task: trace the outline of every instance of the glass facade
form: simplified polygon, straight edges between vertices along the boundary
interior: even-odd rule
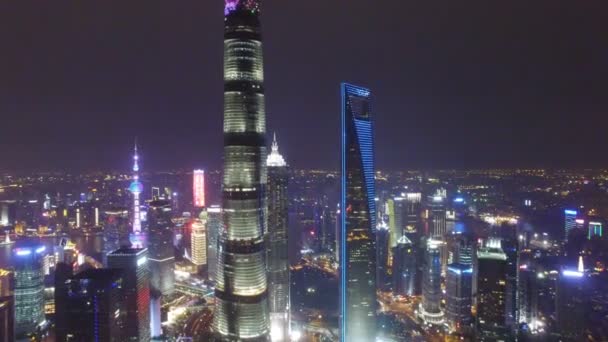
[[[265,208],[266,174],[266,128],[264,98],[262,46],[258,0],[226,0],[224,42],[224,154],[223,193],[223,228],[219,236],[218,262],[215,293],[216,303],[213,327],[218,339],[222,341],[267,341],[269,337],[269,312],[265,255],[266,212]]]
[[[108,267],[111,268],[122,270],[122,298],[125,311],[124,320],[121,321],[121,332],[125,341],[150,341],[151,337],[150,326],[150,278],[148,266],[148,250],[136,248],[122,248],[112,252],[108,256]]]
[[[290,305],[289,298],[290,291],[288,249],[288,205],[287,188],[289,176],[287,166],[283,158],[279,153],[276,136],[272,145],[272,149],[267,159],[268,177],[267,195],[268,215],[268,233],[267,256],[268,285],[271,325],[271,340],[276,341],[288,341],[289,323],[289,309]]]
[[[221,207],[217,206],[212,206],[207,209],[207,221],[206,225],[207,233],[207,242],[208,276],[209,280],[215,281],[217,272],[218,260],[218,253],[219,233],[223,230],[222,213]]]
[[[148,220],[149,224],[148,243],[150,277],[150,285],[156,298],[158,294],[167,295],[173,293],[174,289],[175,275],[174,277],[175,260],[173,244],[173,235],[172,210],[171,202],[166,200],[156,200],[149,203]]]
[[[15,335],[18,337],[30,333],[35,332],[38,325],[44,321],[44,283],[43,260],[45,250],[44,246],[34,246],[32,247],[25,247],[15,248],[14,252],[15,278],[14,296],[15,300]]]
[[[471,325],[472,321],[471,304],[472,306],[472,278],[473,270],[471,265],[467,265],[456,263],[448,264],[447,270],[446,289],[446,319],[451,329],[457,331]]]
[[[477,296],[478,300],[477,307],[477,327],[481,338],[490,339],[506,339],[508,335],[506,324],[506,313],[507,309],[506,305],[507,295],[507,258],[502,249],[493,247],[483,247],[478,251],[477,274]]]
[[[422,288],[423,295],[422,299],[422,303],[420,307],[420,311],[422,318],[426,323],[439,325],[443,323],[444,319],[444,314],[441,308],[442,291],[441,290],[441,266],[440,251],[443,243],[437,240],[428,240],[426,249]]]
[[[342,107],[341,124],[342,130],[341,151],[341,220],[339,257],[341,277],[340,292],[340,340],[349,342],[374,341],[376,337],[376,244],[375,237],[376,219],[373,129],[371,114],[370,90],[348,84],[342,84]]]

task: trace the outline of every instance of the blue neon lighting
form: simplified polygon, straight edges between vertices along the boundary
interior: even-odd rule
[[[464,198],[458,197],[459,198],[455,198],[454,201],[456,203],[462,203],[464,202]]]
[[[341,113],[341,172],[340,215],[341,223],[339,260],[340,268],[340,335],[340,342],[347,342],[349,338],[346,334],[347,312],[347,298],[346,294],[347,284],[347,250],[346,246],[347,234],[346,216],[348,207],[346,201],[346,183],[347,167],[346,163],[347,149],[347,133],[348,127],[354,123],[354,133],[358,144],[366,191],[370,221],[372,230],[376,229],[375,179],[373,146],[374,148],[373,131],[373,125],[370,118],[357,118],[353,115],[349,115],[349,102],[351,97],[361,97],[368,98],[371,92],[367,89],[344,83],[341,84],[341,98],[342,102]]]
[[[341,116],[341,192],[340,217],[341,221],[340,244],[340,298],[340,320],[341,320],[339,328],[340,332],[340,341],[345,342],[344,329],[346,322],[346,298],[345,294],[346,284],[346,250],[345,252],[346,231],[346,157],[346,84],[342,84],[342,97],[341,101],[342,105]]]
[[[566,215],[578,215],[578,212],[575,210],[566,209],[564,212]]]

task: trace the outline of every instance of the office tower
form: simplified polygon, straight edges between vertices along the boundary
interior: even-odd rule
[[[150,285],[153,293],[158,292],[163,295],[167,295],[173,293],[174,289],[174,284],[175,254],[173,246],[173,236],[172,209],[171,202],[166,200],[157,200],[149,203],[148,220],[149,229],[148,236],[148,264],[150,272]]]
[[[42,245],[29,245],[14,249],[15,284],[14,288],[15,302],[15,335],[18,337],[23,336],[36,331],[37,326],[43,322],[45,318],[44,313],[44,283],[43,260],[45,253],[45,247]]]
[[[55,292],[54,290],[55,302],[55,318],[54,316],[56,341],[66,341],[66,337],[68,332],[67,328],[69,323],[67,315],[67,309],[66,305],[68,292],[67,289],[67,282],[73,275],[73,267],[72,269],[73,262],[67,263],[69,262],[59,261],[56,266],[54,280]]]
[[[537,276],[535,268],[529,263],[523,263],[518,267],[517,301],[518,323],[525,323],[533,331],[537,329],[538,315],[538,299]]]
[[[124,313],[121,298],[122,282],[121,271],[114,269],[88,269],[68,278],[65,282],[65,286],[59,291],[64,291],[64,294],[56,296],[62,300],[55,304],[64,308],[65,320],[58,321],[57,331],[62,333],[57,336],[59,341],[124,341],[121,337],[121,324],[125,318],[120,316]]]
[[[271,325],[271,340],[276,341],[288,341],[289,323],[290,291],[288,249],[288,198],[287,194],[288,176],[287,164],[279,151],[275,134],[267,161],[268,183],[267,187],[268,225],[267,263],[269,300]]]
[[[445,189],[438,189],[434,194],[428,197],[428,203],[429,213],[431,221],[431,229],[430,236],[439,239],[443,239],[447,232],[446,217],[446,208],[445,204],[447,195]]]
[[[443,244],[440,240],[429,239],[427,243],[422,288],[423,296],[419,311],[422,319],[428,324],[441,325],[444,320],[444,313],[441,307],[442,292],[441,289],[441,270],[440,249]]]
[[[467,265],[473,265],[473,261],[475,250],[475,242],[471,235],[465,234],[459,234],[453,237],[452,252],[452,262]]]
[[[477,253],[477,296],[478,300],[477,307],[477,328],[482,339],[508,339],[507,318],[507,309],[506,305],[507,297],[507,257],[501,247],[499,240],[491,240],[486,243],[486,246],[479,249]]]
[[[201,208],[205,206],[205,175],[204,170],[193,170],[193,204],[195,208]]]
[[[405,219],[404,217],[405,225],[405,231],[410,232],[418,231],[417,230],[420,223],[422,193],[409,192],[405,194]]]
[[[107,255],[114,250],[130,245],[129,236],[129,213],[127,209],[123,208],[111,208],[104,212],[105,217],[103,237],[104,242],[103,257],[104,265],[107,265]]]
[[[416,295],[416,288],[415,290],[417,271],[417,252],[413,243],[405,235],[398,241],[397,246],[393,247],[393,293],[397,296],[412,296]]]
[[[269,312],[265,259],[266,205],[266,132],[263,75],[263,66],[259,0],[225,0],[224,58],[224,134],[223,215],[225,226],[221,234],[215,293],[216,300],[213,327],[218,340],[266,341],[269,336]]]
[[[133,198],[132,227],[132,232],[130,238],[132,244],[134,248],[139,248],[143,247],[144,243],[142,233],[141,221],[140,206],[140,195],[143,190],[143,186],[139,179],[139,157],[137,149],[137,143],[134,147],[133,162],[133,167],[132,169],[133,173],[132,178],[133,180],[129,186],[129,190],[132,194]]]
[[[321,248],[322,252],[327,252],[331,253],[335,252],[336,236],[336,216],[335,211],[331,209],[331,205],[327,204],[322,209],[321,236]]]
[[[473,271],[472,266],[458,263],[453,263],[448,265],[447,269],[446,290],[446,320],[451,330],[455,331],[459,331],[463,328],[470,327],[472,323],[472,315],[471,311],[472,299],[472,275]]]
[[[405,225],[404,219],[405,217],[405,210],[406,206],[405,201],[403,197],[396,197],[387,201],[387,210],[389,218],[389,224],[390,238],[389,245],[391,249],[396,246],[403,233]]]
[[[373,126],[371,114],[371,95],[369,90],[357,86],[342,83],[341,146],[341,202],[340,263],[341,280],[340,287],[340,340],[349,342],[374,341],[376,337],[376,256],[374,231],[376,227],[375,183]]]
[[[192,224],[191,237],[191,260],[193,264],[197,267],[200,273],[205,267],[206,269],[208,260],[207,257],[207,225],[208,219],[207,210],[202,210],[199,216],[199,219],[195,220]]]
[[[376,276],[377,288],[382,291],[389,291],[391,285],[390,276],[392,273],[391,265],[393,260],[388,258],[391,256],[391,252],[389,248],[390,232],[388,227],[385,222],[381,222],[376,229],[376,262],[377,260]]]
[[[13,273],[7,270],[0,269],[0,341],[14,341],[14,277]]]
[[[599,237],[603,237],[603,226],[602,222],[596,221],[589,221],[588,224],[588,239],[591,240],[594,236]]]
[[[124,339],[130,341],[150,341],[151,334],[150,329],[150,277],[148,267],[148,250],[135,248],[121,248],[114,251],[108,255],[108,267],[121,270],[122,278],[122,298],[125,312],[123,322],[121,329]]]
[[[585,272],[582,262],[582,257],[580,257],[578,269],[566,269],[562,270],[557,280],[556,303],[556,323],[557,329],[562,338],[568,341],[580,341],[585,340],[585,331],[587,327],[587,307],[591,305],[589,291],[590,293],[590,279]]]
[[[219,235],[223,228],[222,208],[216,205],[212,205],[207,210],[207,222],[206,226],[207,234],[207,244],[206,242],[207,250],[208,278],[211,281],[215,281],[218,267],[218,261]]]
[[[578,213],[576,210],[569,209],[565,209],[567,210],[564,210],[565,223],[564,228],[565,228],[564,233],[564,238],[567,243],[568,239],[568,238],[571,232],[576,226],[576,221]]]

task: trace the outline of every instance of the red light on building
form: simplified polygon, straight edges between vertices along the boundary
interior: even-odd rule
[[[193,202],[195,207],[200,208],[205,207],[205,179],[204,170],[193,170]]]

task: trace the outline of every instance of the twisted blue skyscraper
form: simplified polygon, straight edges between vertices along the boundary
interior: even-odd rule
[[[369,90],[349,84],[342,84],[341,174],[341,202],[340,263],[341,280],[340,289],[340,341],[345,342],[367,342],[376,340],[376,250],[375,238],[376,216],[373,125],[371,114],[371,95]]]
[[[265,263],[264,235],[266,231],[265,203],[266,171],[266,130],[264,96],[262,47],[259,14],[259,0],[225,0],[224,64],[224,137],[223,210],[224,227],[221,231],[215,294],[216,304],[214,319],[214,331],[218,341],[269,341],[269,310],[267,298],[267,279]]]

